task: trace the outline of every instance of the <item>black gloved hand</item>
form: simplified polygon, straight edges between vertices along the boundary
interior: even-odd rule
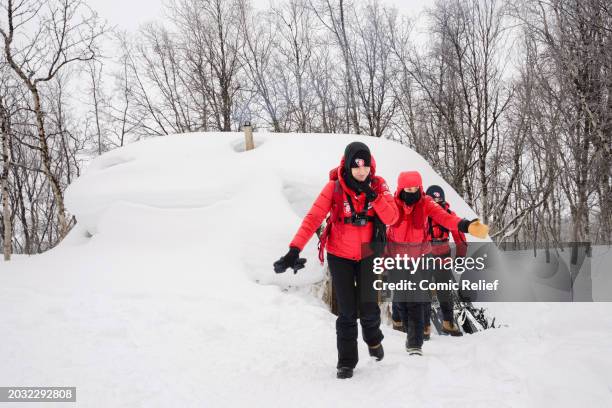
[[[299,249],[291,246],[287,254],[274,263],[274,269],[276,273],[284,273],[288,267],[294,269],[294,275],[300,269],[305,268],[306,258],[299,258]]]
[[[360,183],[360,189],[366,196],[369,202],[371,202],[375,200],[377,196],[377,194],[372,188],[369,183],[368,181]]]
[[[477,221],[479,219],[477,218],[470,220],[463,218],[458,224],[458,230],[461,232],[465,233],[469,233],[469,225],[473,222]]]

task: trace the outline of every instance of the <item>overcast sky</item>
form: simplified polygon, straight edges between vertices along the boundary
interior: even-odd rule
[[[112,25],[116,25],[118,28],[130,31],[135,31],[140,24],[150,21],[163,18],[162,11],[164,0],[85,0],[88,4]],[[424,8],[433,4],[433,0],[384,0],[383,3],[394,5],[401,13],[415,18]],[[269,4],[269,0],[252,0],[252,4],[259,8],[267,8]]]

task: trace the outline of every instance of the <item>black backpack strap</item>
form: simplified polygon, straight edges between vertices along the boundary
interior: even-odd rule
[[[332,208],[331,221],[334,222],[341,220],[341,209],[343,205],[342,201],[341,186],[339,180],[335,180],[334,189],[332,197]]]

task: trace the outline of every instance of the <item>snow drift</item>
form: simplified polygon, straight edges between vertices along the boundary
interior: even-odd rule
[[[79,222],[63,243],[50,252],[0,265],[0,328],[2,335],[0,385],[76,386],[79,407],[231,406],[385,406],[469,404],[473,406],[607,405],[612,401],[611,356],[608,337],[612,333],[611,308],[604,304],[498,304],[493,307],[508,327],[458,339],[435,337],[425,345],[425,358],[409,358],[403,349],[403,336],[384,326],[386,357],[380,364],[367,359],[366,345],[360,344],[361,360],[352,381],[336,381],[334,318],[308,289],[323,276],[315,254],[316,238],[312,239],[303,254],[309,259],[305,271],[275,275],[270,265],[284,253],[303,216],[326,181],[329,169],[337,165],[346,144],[357,139],[368,144],[377,160],[377,170],[394,190],[398,173],[411,168],[422,172],[424,184],[441,184],[448,198],[457,214],[468,218],[477,216],[416,152],[388,140],[348,135],[255,134],[257,149],[244,152],[242,133],[195,133],[156,138],[128,145],[97,158],[66,192],[66,204]]]
[[[305,272],[296,277],[270,274],[270,259],[262,254],[282,255],[307,210],[328,179],[329,170],[338,165],[346,144],[356,139],[370,144],[373,156],[378,158],[378,174],[386,178],[393,190],[399,173],[407,169],[416,169],[422,172],[425,185],[438,184],[447,190],[448,199],[457,213],[467,217],[475,217],[474,213],[447,183],[439,177],[422,157],[411,150],[391,141],[347,135],[307,134],[256,134],[257,147],[253,151],[243,152],[244,135],[237,133],[192,133],[152,139],[110,152],[94,161],[82,177],[70,186],[66,195],[67,206],[79,221],[79,228],[98,239],[109,235],[130,242],[146,239],[158,242],[168,239],[168,245],[197,245],[198,249],[215,253],[229,246],[233,247],[233,261],[240,262],[245,266],[239,269],[261,282],[309,283],[320,279],[321,269],[314,255],[316,237],[312,239],[305,253],[310,260]]]

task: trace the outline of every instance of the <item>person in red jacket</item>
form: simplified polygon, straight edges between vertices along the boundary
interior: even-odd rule
[[[467,250],[467,246],[465,234],[457,229],[448,229],[446,228],[429,217],[427,223],[428,236],[431,243],[431,252],[432,256],[445,259],[450,259],[451,255],[451,249],[449,243],[449,235],[451,235],[455,244],[455,257],[465,257]],[[462,332],[454,323],[452,298],[451,291],[438,290],[437,295],[442,313],[442,331],[453,336],[462,336]],[[426,195],[430,196],[443,210],[452,215],[457,215],[450,209],[450,205],[445,199],[445,194],[443,189],[437,185],[432,185],[426,190]],[[452,274],[450,270],[446,269],[435,268],[433,272],[434,281],[439,282],[453,280]],[[431,305],[425,308],[425,321],[424,336],[425,340],[429,339],[431,332]]]
[[[384,355],[382,344],[383,335],[380,329],[380,310],[377,302],[368,299],[376,299],[376,293],[372,284],[376,275],[372,274],[374,253],[370,251],[362,253],[363,245],[372,243],[374,235],[386,234],[386,225],[394,223],[398,215],[397,207],[384,179],[376,175],[376,163],[368,147],[362,142],[353,142],[347,146],[339,166],[331,171],[329,180],[302,221],[301,225],[290,244],[289,252],[273,265],[277,274],[291,267],[296,271],[304,267],[305,260],[298,255],[329,213],[326,227],[321,236],[321,252],[326,246],[328,263],[338,307],[338,317],[336,321],[337,347],[338,351],[337,378],[350,378],[358,361],[357,329],[357,315],[360,319],[363,339],[368,345],[370,355],[381,361]]]
[[[395,198],[399,213],[399,219],[388,228],[388,249],[392,255],[402,253],[412,257],[427,256],[431,251],[431,243],[428,236],[427,221],[429,216],[437,223],[450,230],[454,229],[484,238],[488,232],[488,227],[480,223],[478,219],[472,220],[462,219],[453,214],[448,213],[423,192],[422,179],[420,173],[415,171],[400,172]],[[400,318],[407,332],[406,350],[412,355],[422,355],[422,351],[424,327],[424,310],[430,300],[426,298],[430,293],[424,292],[410,294],[414,296],[410,301],[394,301],[394,319]],[[427,270],[412,271],[410,277],[417,280],[427,278]]]

